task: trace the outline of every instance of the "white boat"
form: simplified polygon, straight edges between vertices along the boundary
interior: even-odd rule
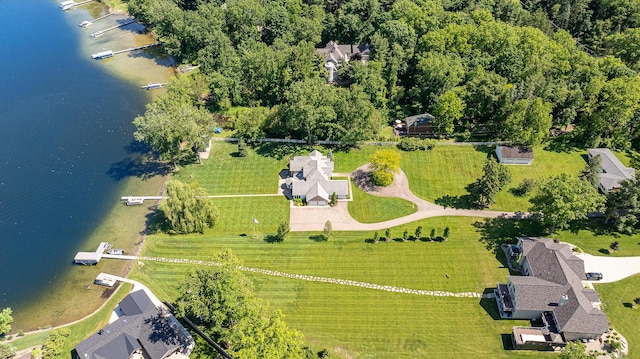
[[[107,254],[114,255],[123,255],[124,253],[125,252],[121,249],[111,249],[107,251]]]
[[[94,23],[90,21],[84,21],[79,24],[80,27],[86,28],[92,25]]]
[[[97,59],[98,60],[106,58],[112,57],[114,54],[112,50],[106,50],[108,51],[99,52],[91,55],[93,59]]]
[[[141,205],[144,203],[144,199],[140,197],[128,197],[126,201],[126,205],[128,206],[137,205]]]
[[[60,2],[60,7],[64,10],[68,9],[70,7],[68,6],[73,6],[75,3],[75,1],[71,0],[66,0],[68,1],[64,1]]]

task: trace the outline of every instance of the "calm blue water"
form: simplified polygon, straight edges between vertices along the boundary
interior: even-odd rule
[[[145,98],[139,89],[106,73],[79,48],[78,29],[69,23],[54,0],[0,0],[0,154],[0,308],[10,306],[19,311],[26,300],[51,289],[49,284],[63,272],[70,269],[73,256],[113,203],[119,189],[118,175],[109,176],[110,165],[129,156],[126,149],[132,140],[132,118],[144,112]]]

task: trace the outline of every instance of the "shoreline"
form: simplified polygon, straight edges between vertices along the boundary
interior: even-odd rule
[[[35,329],[50,328],[70,325],[90,317],[103,307],[117,291],[110,288],[106,289],[92,284],[97,273],[104,271],[127,277],[133,267],[133,262],[105,261],[95,266],[85,267],[70,265],[59,270],[59,275],[50,285],[49,289],[43,291],[14,309],[14,324],[10,335],[14,335],[20,331],[31,332]],[[148,167],[148,153],[134,154],[130,158],[141,169],[136,173],[130,173],[120,179],[116,179],[118,197],[114,196],[113,204],[107,204],[95,227],[79,241],[78,250],[95,247],[99,242],[106,241],[131,253],[139,254],[145,241],[148,221],[153,217],[158,201],[148,206],[127,207],[120,200],[121,195],[162,194],[169,174],[163,173],[147,178],[143,175]],[[149,65],[142,63],[143,69],[131,67],[129,59],[123,58],[121,64],[114,61],[100,64],[104,71],[118,80],[136,86],[140,73],[146,71],[151,76],[168,79],[176,75],[174,65],[168,71],[166,63],[174,61],[170,57],[168,62]],[[93,3],[66,16],[68,24],[74,24],[79,17],[85,17],[100,12],[126,14],[126,12],[111,9],[107,3]],[[88,52],[92,46],[98,46],[88,40],[81,38],[84,32],[76,32],[79,41],[77,51]],[[141,95],[145,103],[149,103],[155,97],[155,93],[146,92]],[[146,35],[136,35],[126,40],[137,41]],[[34,330],[37,334],[43,330]],[[127,134],[133,140],[132,134]],[[73,31],[71,25],[68,30]],[[125,40],[114,39],[119,42]]]

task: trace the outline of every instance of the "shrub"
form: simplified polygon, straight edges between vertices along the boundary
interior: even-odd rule
[[[636,305],[640,305],[640,297],[636,297],[636,299],[635,297],[633,301]]]
[[[409,152],[419,150],[431,150],[437,146],[438,142],[433,139],[422,139],[414,137],[405,137],[400,140],[397,146],[400,150]]]
[[[513,191],[516,196],[524,196],[531,192],[535,187],[536,184],[534,179],[530,178],[525,178]]]
[[[296,197],[292,200],[294,201],[294,205],[299,206],[303,206],[304,204],[303,200],[301,199],[303,198]]]
[[[245,157],[248,155],[247,146],[244,140],[241,137],[238,142],[238,153],[237,151],[238,157]]]
[[[338,202],[338,200],[336,192],[333,192],[330,199],[329,205],[332,207],[336,206]]]
[[[432,139],[424,139],[423,142],[423,150],[431,150],[435,148],[438,144],[438,143],[436,140]]]
[[[371,176],[371,180],[375,185],[385,187],[391,185],[393,181],[393,174],[383,170],[375,170],[377,171],[373,171]]]
[[[614,251],[619,249],[619,241],[615,241],[611,243],[610,246],[611,249],[614,250]]]

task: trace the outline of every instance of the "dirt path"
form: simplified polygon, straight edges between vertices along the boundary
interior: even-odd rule
[[[413,222],[421,219],[442,216],[459,216],[493,218],[499,217],[516,218],[526,218],[527,214],[511,212],[446,208],[421,199],[411,192],[405,173],[401,170],[395,175],[393,183],[387,187],[372,187],[367,179],[369,170],[367,164],[356,169],[352,174],[354,181],[369,194],[382,197],[393,197],[405,199],[416,204],[418,210],[413,214],[387,221],[375,223],[361,223],[352,218],[348,211],[347,202],[341,200],[336,207],[295,206],[291,202],[290,219],[290,227],[292,231],[322,231],[327,220],[331,221],[333,230],[357,231],[370,230],[380,230]]]

